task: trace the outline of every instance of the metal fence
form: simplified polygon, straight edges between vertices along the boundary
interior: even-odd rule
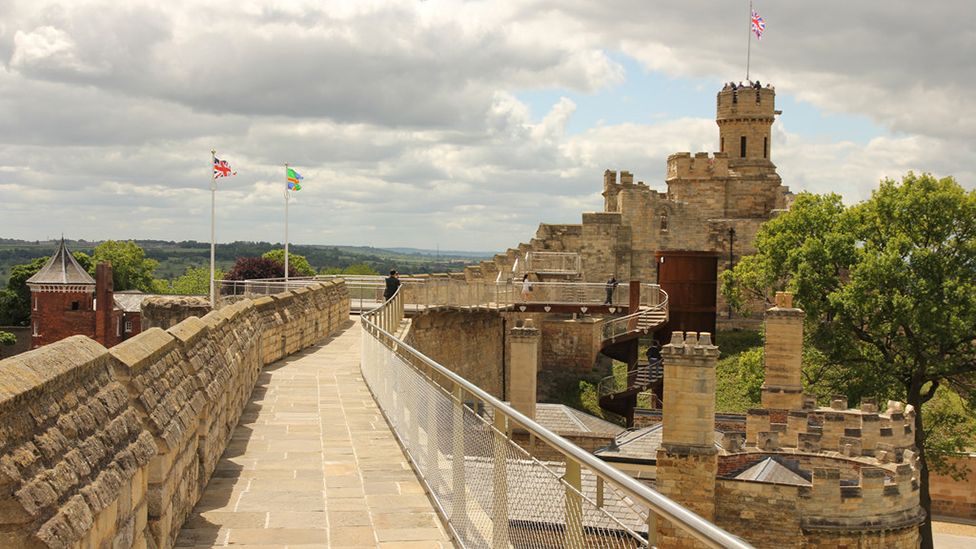
[[[407,285],[389,301],[362,316],[362,374],[375,399],[460,547],[476,548],[641,548],[655,546],[657,519],[666,519],[709,547],[746,548],[750,546],[538,424],[403,342],[397,335],[402,323]],[[539,461],[515,442],[514,436],[532,437],[564,457],[561,461]]]
[[[581,273],[581,258],[580,254],[572,252],[550,252],[530,251],[525,253],[522,271],[527,272],[550,274],[557,274],[572,275]]]

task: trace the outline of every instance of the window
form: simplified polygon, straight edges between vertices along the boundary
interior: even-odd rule
[[[116,332],[117,336],[121,336],[121,326],[120,321],[117,317],[115,320],[116,330]]]
[[[72,301],[71,305],[71,309],[72,311],[76,311],[79,310],[80,306],[80,303],[77,301]]]
[[[740,157],[745,159],[746,155],[746,148],[747,140],[746,136],[741,136],[740,139]]]
[[[660,228],[661,232],[668,232],[669,229],[668,224],[668,215],[666,211],[660,215]]]
[[[39,322],[35,321],[32,326],[32,335],[35,336],[39,336]]]
[[[724,143],[724,137],[721,137],[720,140],[720,152],[725,152]]]
[[[32,309],[36,311],[37,309],[38,311],[38,301],[36,296],[33,296],[32,301]]]
[[[768,137],[764,137],[764,147],[763,158],[768,158]]]
[[[127,333],[131,333],[132,331],[132,323],[130,320],[126,320],[125,323],[125,332]]]

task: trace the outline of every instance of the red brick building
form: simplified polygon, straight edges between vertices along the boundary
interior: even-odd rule
[[[31,349],[75,335],[85,335],[94,339],[106,347],[110,347],[141,332],[141,320],[138,312],[125,310],[116,303],[113,288],[112,266],[108,261],[97,265],[94,280],[75,260],[62,239],[58,249],[40,271],[26,281],[31,293]]]

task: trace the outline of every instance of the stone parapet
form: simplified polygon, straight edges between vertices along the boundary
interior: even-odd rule
[[[688,151],[669,155],[667,159],[667,180],[686,179],[700,179],[725,178],[729,176],[728,161],[728,153],[716,152],[712,157],[706,152],[698,152],[693,156]]]
[[[155,451],[152,435],[143,427],[124,387],[112,374],[110,354],[100,344],[83,336],[74,336],[0,362],[0,546],[7,548],[48,547],[125,547],[145,544],[147,466]]]
[[[0,362],[0,546],[5,548],[64,547],[172,547],[182,522],[197,501],[244,410],[262,366],[317,343],[349,321],[349,299],[344,282],[334,281],[279,295],[237,302],[199,318],[192,316],[165,331],[155,327],[109,350],[80,335]]]

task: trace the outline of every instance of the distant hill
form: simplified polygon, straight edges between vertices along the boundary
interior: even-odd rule
[[[366,264],[376,271],[382,273],[395,268],[402,272],[415,274],[464,270],[464,266],[492,257],[493,253],[444,250],[440,251],[410,248],[378,248],[359,246],[290,244],[289,249],[293,253],[305,256],[313,268],[319,271],[330,268],[345,268],[354,264]],[[209,264],[209,242],[145,240],[133,240],[146,251],[146,256],[160,262],[155,274],[159,278],[171,279],[182,274],[189,267],[205,266]],[[39,257],[49,257],[56,250],[57,240],[31,241],[0,238],[0,287],[5,286],[11,267]],[[216,252],[217,265],[227,270],[238,257],[259,256],[272,249],[284,247],[282,243],[236,241],[229,243],[217,243]],[[101,241],[67,240],[69,249],[90,254]]]

